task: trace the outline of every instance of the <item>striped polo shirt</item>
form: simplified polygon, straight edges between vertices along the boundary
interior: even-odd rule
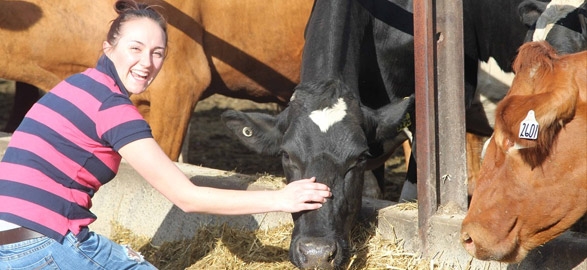
[[[91,199],[100,186],[113,179],[118,170],[121,158],[117,151],[123,146],[133,141],[144,138],[152,138],[150,127],[132,103],[126,90],[118,78],[113,64],[104,54],[98,62],[97,66],[67,78],[42,97],[30,110],[12,137],[0,165],[0,219],[29,228],[61,242],[69,230],[83,240],[88,231],[87,226],[97,218],[90,210],[92,204]]]

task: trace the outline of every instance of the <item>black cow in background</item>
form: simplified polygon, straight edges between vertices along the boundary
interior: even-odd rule
[[[524,22],[531,28],[526,37],[525,41],[536,41],[545,40],[556,49],[558,54],[567,54],[587,50],[587,1],[583,0],[554,0],[548,3],[532,0],[527,0],[520,4],[520,12]]]
[[[289,107],[276,116],[265,114],[228,111],[222,115],[226,124],[246,146],[260,153],[272,155],[281,154],[287,181],[316,176],[318,181],[330,185],[334,197],[316,211],[293,214],[294,228],[289,252],[292,263],[301,268],[342,268],[349,258],[350,232],[361,205],[362,174],[366,167],[366,159],[377,154],[378,149],[400,132],[404,112],[413,112],[414,75],[413,2],[406,0],[316,0],[305,34],[306,41],[302,59],[301,82],[296,89]],[[475,94],[478,60],[486,61],[492,56],[504,71],[511,71],[511,63],[528,30],[518,17],[518,4],[522,1],[500,0],[464,0],[464,14],[465,82],[465,103],[469,105]],[[492,131],[490,126],[467,114],[467,130],[489,136]],[[412,180],[415,184],[415,170],[411,170]],[[416,164],[412,158],[410,167]]]
[[[12,109],[7,123],[0,131],[9,133],[13,133],[20,124],[25,115],[32,106],[41,96],[41,91],[36,87],[32,85],[25,83],[16,81],[15,84],[15,90],[14,105]]]

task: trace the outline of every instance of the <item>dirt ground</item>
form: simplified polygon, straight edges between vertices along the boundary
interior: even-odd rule
[[[275,114],[281,109],[275,104],[261,104],[246,100],[229,98],[219,95],[215,95],[199,102],[192,116],[190,124],[189,154],[186,162],[201,166],[246,174],[269,174],[279,177],[284,177],[279,157],[258,155],[245,147],[231,134],[221,121],[220,114],[228,109],[233,109],[245,111],[254,111]],[[385,167],[387,185],[384,194],[384,199],[397,201],[405,176],[406,170],[401,146],[387,162]],[[4,127],[8,120],[10,111],[13,105],[14,91],[14,82],[0,80],[0,129]]]

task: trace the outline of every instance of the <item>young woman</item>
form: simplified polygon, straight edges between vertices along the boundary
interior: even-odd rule
[[[249,214],[275,211],[294,212],[318,209],[331,194],[329,188],[310,179],[295,181],[278,191],[246,191],[219,189],[196,186],[184,175],[164,153],[152,137],[149,126],[130,101],[129,95],[143,92],[160,71],[166,55],[167,38],[166,23],[162,16],[149,5],[136,3],[130,0],[115,3],[115,9],[119,15],[112,23],[103,47],[103,54],[95,67],[65,79],[36,103],[14,133],[0,165],[0,269],[153,269],[154,267],[132,251],[90,231],[87,226],[97,218],[90,211],[92,197],[99,187],[114,179],[122,157],[149,183],[183,211],[227,215]]]

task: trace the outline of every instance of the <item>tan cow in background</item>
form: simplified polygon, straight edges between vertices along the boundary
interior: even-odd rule
[[[299,77],[300,62],[303,45],[303,32],[312,7],[313,0],[286,1],[276,0],[254,1],[220,1],[212,0],[190,1],[171,0],[167,1],[147,1],[158,5],[168,21],[169,51],[164,67],[154,82],[144,94],[132,96],[132,100],[152,127],[154,137],[171,159],[177,160],[193,109],[199,100],[216,93],[232,97],[249,99],[259,102],[274,102],[284,105],[288,100]],[[113,7],[114,1],[80,1],[76,0],[62,1],[0,1],[0,57],[4,62],[0,69],[0,78],[28,83],[47,91],[67,76],[94,66],[101,53],[101,47],[110,23],[116,16]]]

